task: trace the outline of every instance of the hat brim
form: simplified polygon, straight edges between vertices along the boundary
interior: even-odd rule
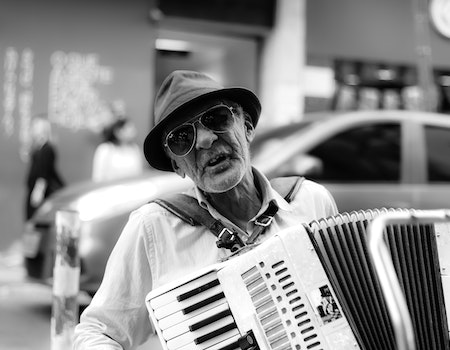
[[[206,100],[220,97],[229,99],[241,105],[245,111],[249,114],[252,119],[253,126],[256,127],[258,122],[261,110],[261,106],[259,100],[253,92],[244,88],[234,87],[236,88],[226,88],[210,92],[197,97],[180,106],[173,111],[159,123],[153,127],[145,139],[143,147],[145,157],[148,162],[153,168],[165,171],[173,171],[170,159],[166,154],[163,143],[163,133],[167,126],[174,127],[183,123],[190,118],[189,113],[184,113],[194,105]],[[179,118],[184,114],[187,118]]]

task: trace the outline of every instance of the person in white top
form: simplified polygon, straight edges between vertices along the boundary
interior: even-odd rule
[[[98,145],[95,151],[93,159],[92,180],[96,182],[100,182],[129,177],[141,174],[144,168],[141,150],[135,141],[136,135],[136,129],[132,121],[128,118],[122,117],[116,121],[105,130],[105,142]]]
[[[225,88],[205,74],[191,71],[175,71],[165,79],[156,97],[154,116],[155,125],[147,136],[144,145],[144,154],[151,167],[191,178],[195,184],[185,194],[189,196],[216,219],[227,225],[245,245],[259,230],[256,220],[263,216],[272,205],[278,209],[263,234],[257,235],[256,243],[265,240],[285,228],[337,214],[337,209],[334,199],[324,186],[308,180],[303,181],[299,190],[289,203],[272,187],[267,177],[252,166],[250,159],[250,143],[253,139],[261,108],[258,98],[249,90],[237,87]],[[230,254],[230,250],[216,244],[217,238],[206,226],[193,226],[156,203],[151,201],[133,212],[109,258],[102,283],[89,305],[84,311],[75,330],[74,350],[103,349],[135,349],[147,340],[153,332],[144,297],[155,288],[217,262]]]

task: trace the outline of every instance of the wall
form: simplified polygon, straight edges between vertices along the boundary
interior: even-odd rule
[[[376,60],[394,63],[409,63],[414,64],[416,59],[415,50],[416,45],[414,37],[414,21],[412,5],[414,1],[408,0],[340,0],[336,1],[320,0],[307,0],[306,21],[307,25],[306,29],[307,51],[309,57],[338,57],[343,58]],[[430,26],[430,43],[434,65],[440,67],[450,67],[450,40],[443,37]]]
[[[2,162],[0,169],[0,244],[4,245],[21,235],[22,229],[22,214],[26,165],[24,156],[28,139],[28,122],[33,114],[50,111],[53,122],[59,156],[58,166],[68,184],[90,178],[93,151],[100,140],[98,130],[108,114],[108,104],[114,101],[124,107],[127,114],[136,122],[139,131],[138,140],[141,144],[149,127],[149,118],[153,94],[153,71],[155,31],[147,17],[152,1],[138,0],[127,2],[116,0],[77,1],[57,0],[41,1],[23,0],[3,0],[0,15],[0,85],[0,158]]]
[[[255,64],[258,60],[258,54],[259,54],[257,42],[253,39],[245,37],[229,36],[214,34],[210,31],[209,33],[194,33],[186,31],[178,31],[163,29],[158,30],[158,39],[169,40],[175,40],[184,44],[184,51],[180,52],[170,52],[159,50],[156,55],[155,76],[155,88],[159,87],[168,74],[174,70],[179,69],[200,70],[216,79],[222,86],[244,86],[256,92],[258,89],[258,68]]]

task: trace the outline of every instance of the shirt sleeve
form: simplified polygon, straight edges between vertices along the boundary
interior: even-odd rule
[[[318,199],[320,203],[322,203],[324,210],[324,217],[333,216],[337,214],[338,214],[338,208],[334,198],[330,192],[325,186],[318,184],[316,184],[318,188]]]
[[[324,188],[326,195],[328,198],[327,213],[328,211],[327,216],[333,216],[338,214],[339,212],[337,205],[334,198],[329,191],[325,188]]]
[[[331,216],[338,214],[338,208],[332,195],[326,187],[320,184],[310,180],[304,180],[300,189],[291,204],[298,208],[299,211],[308,214],[310,220],[315,220]]]
[[[149,260],[153,249],[150,245],[148,237],[149,233],[140,212],[135,210],[131,215],[121,235],[108,260],[102,284],[89,305],[80,317],[80,322],[75,329],[74,350],[85,350],[100,349],[104,350],[133,349],[146,341],[151,333],[152,329],[145,302],[145,298],[152,286],[152,279]]]

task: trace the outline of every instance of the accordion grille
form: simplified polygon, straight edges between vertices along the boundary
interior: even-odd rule
[[[307,229],[316,250],[358,341],[364,350],[396,350],[394,333],[379,282],[368,252],[368,224],[374,217],[388,210],[382,209],[341,214],[310,223]],[[409,224],[411,225],[391,225],[385,228],[385,239],[389,248],[397,274],[409,308],[415,333],[417,350],[450,350],[448,330],[435,233],[433,225]]]

